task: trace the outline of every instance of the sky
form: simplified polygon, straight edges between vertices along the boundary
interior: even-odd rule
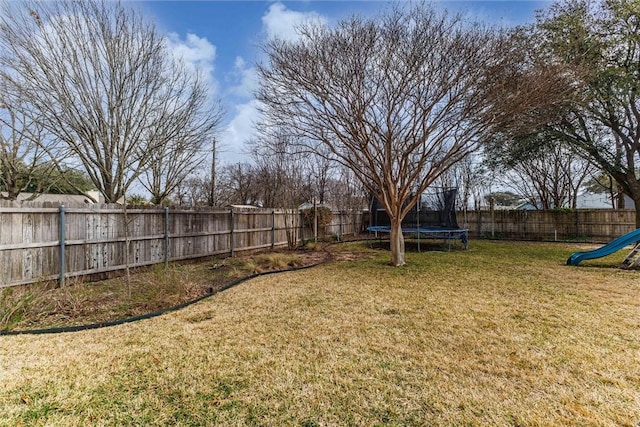
[[[260,47],[269,37],[295,39],[297,26],[310,20],[323,23],[330,26],[353,15],[374,16],[382,12],[392,4],[385,1],[256,1],[145,1],[136,3],[146,17],[152,19],[160,30],[166,35],[170,49],[180,54],[188,64],[201,68],[206,74],[215,97],[221,100],[225,113],[218,135],[218,161],[223,164],[251,161],[244,144],[254,133],[254,124],[259,118],[257,103],[253,96],[257,83],[254,66],[265,59]],[[435,7],[467,14],[470,20],[506,27],[534,22],[536,10],[547,8],[552,3],[548,1],[504,1],[438,1],[434,3]]]

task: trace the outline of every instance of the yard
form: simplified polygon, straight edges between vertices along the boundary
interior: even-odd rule
[[[334,247],[336,251],[370,251],[371,258],[331,263],[309,269],[255,278],[186,308],[156,318],[103,329],[53,335],[0,336],[0,425],[303,425],[528,425],[635,426],[640,420],[640,272],[614,269],[623,254],[570,268],[563,263],[580,245],[473,241],[468,251],[407,253],[408,267],[388,267],[389,253],[354,243]]]

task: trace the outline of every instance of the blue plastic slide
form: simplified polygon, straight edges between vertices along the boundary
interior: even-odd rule
[[[625,247],[632,244],[635,244],[640,241],[640,228],[639,228],[618,238],[603,246],[595,250],[573,253],[567,260],[567,265],[577,265],[584,260],[599,258],[612,254]]]

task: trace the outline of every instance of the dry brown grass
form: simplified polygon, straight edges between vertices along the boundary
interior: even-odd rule
[[[65,288],[59,288],[55,282],[43,283],[0,289],[0,330],[31,330],[41,328],[64,327],[114,321],[166,309],[190,301],[224,287],[234,280],[260,272],[286,269],[319,262],[327,254],[319,252],[315,253],[285,251],[248,255],[236,258],[210,259],[194,263],[173,263],[166,266],[160,264],[135,270],[128,285],[123,275],[96,282],[84,282],[78,279],[69,279]]]
[[[106,329],[49,336],[0,337],[0,425],[358,425],[579,425],[584,426],[635,425],[640,419],[640,273],[609,268],[620,260],[615,257],[579,268],[564,266],[564,261],[577,246],[541,244],[474,242],[466,252],[408,254],[409,266],[399,269],[386,266],[388,255],[255,279],[186,309],[153,319]]]

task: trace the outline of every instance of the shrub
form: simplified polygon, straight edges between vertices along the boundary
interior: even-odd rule
[[[317,206],[318,226],[319,232],[332,222],[332,210],[325,206]],[[310,226],[308,227],[313,228],[314,214],[314,208],[309,208],[301,211],[305,225]]]

